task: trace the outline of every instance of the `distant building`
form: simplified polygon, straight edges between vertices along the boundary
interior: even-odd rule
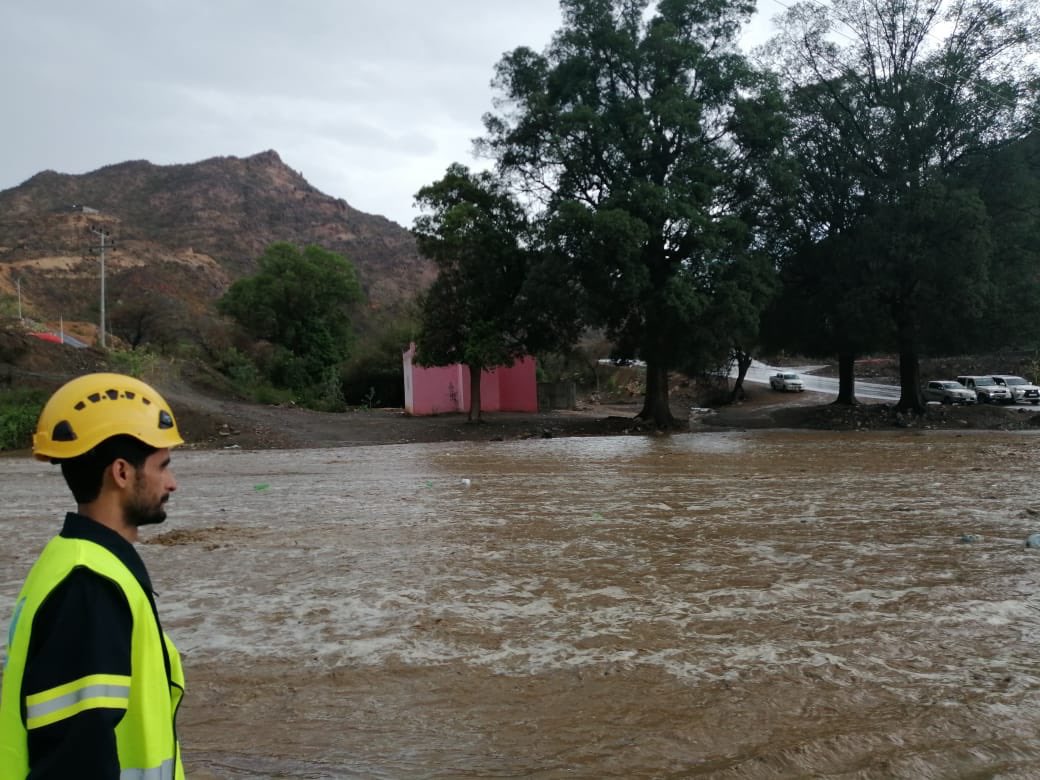
[[[73,213],[96,214],[101,212],[97,209],[80,204],[67,204],[57,207],[52,210],[55,213]]]
[[[423,416],[447,413],[468,412],[470,408],[470,369],[461,364],[439,367],[425,368],[414,365],[415,347],[413,343],[403,355],[405,394],[405,411],[410,415]],[[481,376],[481,411],[538,412],[538,401],[535,359],[529,355],[519,359],[511,366],[503,366],[484,371]]]

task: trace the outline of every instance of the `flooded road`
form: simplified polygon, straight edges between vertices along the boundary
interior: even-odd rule
[[[1025,537],[1040,530],[1040,437],[1025,434],[756,432],[677,435],[669,438],[589,438],[311,450],[177,452],[173,463],[181,487],[170,502],[170,519],[139,547],[156,584],[163,623],[184,654],[189,690],[178,721],[190,777],[415,778],[1040,778],[1040,550],[1024,549]],[[5,623],[24,575],[69,503],[58,470],[27,460],[2,459],[0,479],[6,501],[0,513],[0,612]]]

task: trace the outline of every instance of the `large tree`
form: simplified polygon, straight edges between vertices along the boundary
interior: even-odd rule
[[[492,172],[472,172],[458,163],[449,167],[443,178],[419,190],[415,200],[425,213],[416,218],[413,229],[421,253],[436,263],[439,275],[420,299],[420,323],[416,359],[420,365],[466,364],[470,371],[469,419],[481,422],[480,387],[482,371],[509,364],[523,355],[571,343],[576,334],[577,321],[567,279],[554,276],[553,267],[533,243],[534,232],[522,205]]]
[[[992,261],[989,272],[991,297],[986,303],[988,327],[975,329],[967,348],[981,350],[1003,347],[1035,350],[1040,348],[1040,332],[1023,324],[1040,322],[1040,177],[1040,128],[1026,139],[973,161],[964,175],[964,185],[976,188],[987,208],[991,227]],[[941,348],[949,346],[947,341],[932,342]]]
[[[219,310],[235,319],[255,338],[276,345],[277,355],[272,367],[272,379],[282,386],[298,390],[308,390],[334,381],[339,364],[347,358],[350,352],[352,311],[363,296],[354,267],[345,257],[317,246],[308,246],[301,250],[289,243],[279,242],[269,246],[259,259],[257,274],[237,280],[218,302]]]
[[[974,155],[1024,135],[1035,118],[1036,87],[1035,50],[1036,23],[1028,4],[1017,0],[832,0],[795,5],[783,18],[780,35],[770,50],[803,114],[795,123],[809,130],[796,153],[803,161],[813,156],[812,144],[826,143],[835,165],[829,183],[806,181],[802,191],[819,202],[843,191],[849,194],[838,221],[823,203],[807,233],[820,241],[840,235],[855,241],[865,264],[844,278],[847,294],[872,298],[888,310],[900,356],[901,392],[899,408],[921,409],[918,356],[924,331],[944,307],[974,314],[979,310],[971,287],[988,278],[989,243],[984,236],[966,236],[965,225],[989,232],[976,197],[950,178]],[[940,245],[951,254],[939,259],[934,255]],[[955,233],[964,240],[958,243],[942,239]]]
[[[862,218],[863,193],[858,162],[846,147],[854,118],[844,111],[835,110],[829,117],[828,132],[821,132],[820,105],[834,105],[820,96],[844,88],[837,82],[793,88],[788,94],[786,104],[790,129],[786,145],[793,173],[792,195],[777,212],[773,249],[779,265],[782,291],[766,314],[766,347],[773,350],[785,349],[820,357],[837,355],[839,364],[838,404],[855,404],[854,365],[856,356],[884,344],[886,316],[875,296],[866,292],[863,275],[867,269],[861,243],[852,235]]]
[[[478,145],[531,201],[543,209],[547,240],[581,284],[589,323],[604,329],[619,346],[647,363],[646,401],[639,416],[663,427],[674,423],[668,404],[668,374],[706,351],[698,340],[709,327],[706,314],[714,308],[758,319],[753,306],[720,304],[716,297],[740,290],[719,281],[730,276],[727,266],[754,261],[754,220],[760,213],[758,198],[765,193],[764,163],[772,159],[783,129],[775,122],[776,95],[767,79],[752,69],[734,46],[741,25],[754,10],[754,3],[737,0],[562,0],[563,26],[542,55],[523,47],[506,54],[496,69],[497,112],[485,117],[486,136]],[[720,365],[730,342],[721,338],[723,354],[711,356],[710,365]]]

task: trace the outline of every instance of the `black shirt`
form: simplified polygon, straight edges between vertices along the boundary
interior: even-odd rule
[[[130,607],[119,585],[84,567],[77,567],[48,596],[34,615],[22,689],[23,698],[93,674],[130,675],[132,619]],[[114,730],[126,711],[122,709],[92,708],[54,723],[28,731],[29,776],[32,780],[80,778],[118,779],[120,771]],[[143,562],[132,544],[114,531],[82,515],[67,513],[61,537],[86,540],[99,544],[114,554],[137,579],[151,600],[153,587]]]

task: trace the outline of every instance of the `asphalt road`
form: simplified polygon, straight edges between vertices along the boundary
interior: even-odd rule
[[[806,373],[821,366],[810,366],[778,368],[754,361],[748,371],[744,381],[768,385],[770,376],[780,371],[794,371],[800,374],[805,390],[837,396],[839,384],[838,378],[816,376]],[[893,385],[865,382],[857,380],[855,387],[856,398],[892,402],[898,402],[900,395],[900,387]],[[735,376],[735,370],[731,375]]]

